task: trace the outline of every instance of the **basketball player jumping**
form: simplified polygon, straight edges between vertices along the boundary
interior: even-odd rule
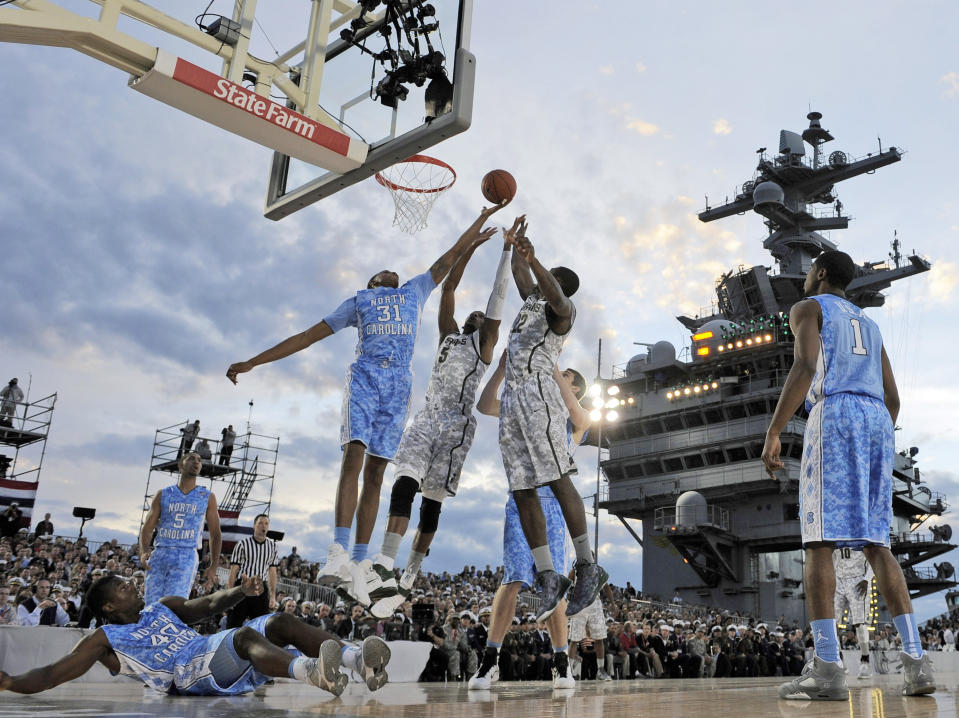
[[[210,535],[210,564],[206,572],[206,579],[216,585],[222,541],[216,496],[208,489],[197,485],[197,478],[202,468],[202,460],[197,452],[191,451],[179,457],[178,464],[181,474],[177,484],[166,487],[154,494],[149,511],[142,526],[139,539],[140,564],[145,572],[145,601],[150,604],[165,596],[189,597],[196,575],[203,524],[206,519]],[[154,551],[150,550],[155,528],[157,532]]]
[[[443,285],[438,316],[440,341],[427,389],[424,406],[404,432],[396,457],[396,478],[392,491],[387,525],[380,553],[373,562],[365,561],[366,589],[373,603],[371,613],[378,618],[390,616],[406,600],[437,530],[443,499],[455,495],[464,461],[472,443],[476,424],[472,411],[476,391],[490,363],[498,337],[509,276],[511,249],[507,236],[485,314],[478,310],[471,313],[460,330],[455,320],[455,292],[468,262],[480,242],[476,242],[453,268]],[[407,564],[398,586],[392,572],[399,545],[408,527],[415,494],[422,491],[419,524]],[[519,218],[513,223],[514,231],[521,223]]]
[[[477,673],[471,677],[468,686],[469,690],[488,690],[498,677],[499,650],[515,613],[518,595],[522,589],[533,587],[535,580],[535,563],[521,526],[516,503],[512,493],[506,505],[503,538],[504,577],[494,596],[492,615],[485,652]],[[580,373],[570,368],[561,372],[555,367],[553,376],[569,414],[566,424],[567,445],[570,452],[582,442],[590,424],[589,413],[578,403],[586,390],[586,382]],[[561,600],[555,611],[546,620],[553,651],[553,687],[560,689],[575,688],[575,681],[569,671],[569,633],[564,600]],[[554,494],[548,487],[541,487],[536,490],[545,518],[549,549],[553,564],[565,572],[566,564],[565,527],[562,511]],[[505,377],[506,357],[505,352],[483,390],[476,408],[483,414],[499,417],[501,406],[497,393]]]
[[[857,679],[869,679],[872,675],[869,656],[869,634],[867,619],[870,600],[870,588],[873,575],[872,569],[863,552],[846,547],[833,550],[832,558],[836,580],[836,590],[834,602],[835,618],[839,619],[847,609],[850,616],[849,622],[855,630],[860,650],[860,664]]]
[[[69,654],[53,663],[14,677],[0,671],[0,689],[26,694],[38,693],[79,677],[99,662],[113,673],[131,677],[160,692],[180,695],[227,696],[251,692],[274,676],[294,678],[340,696],[350,679],[338,669],[344,665],[363,677],[371,691],[380,688],[389,680],[385,669],[392,653],[383,639],[369,636],[361,646],[343,644],[334,636],[288,613],[270,614],[253,619],[248,625],[204,636],[188,627],[234,606],[245,597],[263,592],[262,580],[244,576],[238,586],[190,600],[174,596],[165,597],[156,603],[145,605],[133,580],[111,575],[97,580],[87,592],[86,602],[102,626],[79,641]],[[305,655],[295,656],[282,648],[292,644]]]
[[[805,278],[804,292],[808,298],[792,306],[789,322],[795,336],[794,360],[767,432],[762,459],[771,478],[782,468],[780,435],[806,396],[809,409],[799,481],[800,519],[805,558],[804,580],[816,654],[798,678],[779,687],[779,697],[790,699],[847,700],[848,690],[840,656],[834,609],[836,579],[831,555],[834,548],[861,548],[872,567],[903,643],[904,695],[930,694],[936,690],[931,661],[922,648],[908,590],[900,565],[888,548],[892,508],[891,481],[894,446],[894,426],[900,404],[897,387],[878,327],[863,311],[845,298],[845,289],[856,273],[855,264],[847,254],[834,250],[821,253]]]
[[[552,373],[575,318],[575,307],[569,298],[578,290],[579,279],[572,270],[560,266],[548,271],[536,257],[533,245],[525,235],[526,224],[524,220],[513,240],[512,270],[515,282],[524,303],[512,327],[507,347],[506,378],[500,414],[499,439],[505,469],[526,539],[532,551],[537,572],[536,583],[543,602],[536,620],[542,621],[554,611],[570,586],[570,580],[555,570],[549,550],[545,517],[536,491],[539,486],[549,486],[559,503],[572,539],[577,561],[575,568],[576,581],[566,611],[571,617],[594,601],[608,577],[606,571],[597,565],[590,546],[583,502],[570,477],[576,470],[567,449],[566,424],[568,413]]]
[[[424,303],[435,287],[476,241],[484,241],[495,233],[495,228],[482,229],[483,223],[506,202],[481,211],[478,217],[450,249],[425,272],[400,285],[396,272],[385,270],[373,276],[365,288],[345,301],[329,316],[300,334],[294,335],[249,360],[231,365],[225,374],[235,384],[238,374],[298,352],[348,326],[356,326],[359,336],[355,359],[348,371],[342,412],[340,441],[343,453],[335,503],[334,536],[318,581],[327,585],[351,584],[354,596],[366,606],[369,602],[363,571],[358,564],[365,559],[379,504],[384,469],[396,452],[407,416],[412,384],[411,361]],[[347,551],[354,514],[356,518],[356,532],[352,556]],[[363,487],[357,503],[359,474],[363,472]]]

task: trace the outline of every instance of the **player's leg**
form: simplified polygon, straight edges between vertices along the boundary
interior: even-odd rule
[[[342,665],[358,673],[365,681],[371,690],[376,690],[384,685],[388,680],[386,668],[391,656],[391,651],[384,640],[376,636],[370,636],[360,645],[344,642],[337,637],[322,629],[307,624],[291,614],[281,613],[261,617],[251,622],[248,626],[262,633],[275,645],[280,646],[292,645],[308,657],[320,657],[323,646],[332,640],[340,647]]]
[[[597,564],[590,543],[586,521],[584,504],[568,473],[549,485],[561,507],[565,521],[571,536],[576,557],[574,589],[571,593],[567,614],[574,615],[594,601],[608,579],[608,573]]]
[[[524,584],[520,581],[500,584],[495,594],[492,607],[491,620],[487,638],[487,644],[477,672],[469,679],[468,690],[488,690],[499,677],[498,663],[499,652],[516,610],[517,598]]]
[[[276,645],[264,635],[248,625],[234,630],[224,641],[228,649],[231,645],[237,658],[250,663],[256,671],[267,676],[276,677],[289,677],[297,679],[328,691],[339,696],[348,684],[348,678],[339,671],[341,663],[340,645],[335,641],[329,640],[320,647],[317,658],[295,657],[285,650]],[[211,661],[211,669],[215,678],[220,685],[229,678],[224,678],[224,668],[216,665]],[[214,658],[220,653],[220,648]]]

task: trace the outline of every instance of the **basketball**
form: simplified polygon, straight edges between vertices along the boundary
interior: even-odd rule
[[[495,204],[499,204],[504,201],[508,202],[512,200],[516,191],[516,182],[512,174],[505,170],[497,169],[489,172],[485,175],[482,181],[482,192],[485,198],[490,202]]]

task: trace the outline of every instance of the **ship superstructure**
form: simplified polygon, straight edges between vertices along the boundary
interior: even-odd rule
[[[793,339],[788,322],[788,309],[802,297],[803,280],[817,254],[837,246],[820,232],[849,227],[834,185],[899,161],[903,151],[891,146],[857,159],[838,149],[826,154],[822,146],[835,138],[821,126],[819,112],[810,112],[808,128],[801,133],[781,130],[778,154],[769,157],[763,147],[755,174],[738,189],[733,199],[698,214],[704,223],[752,210],[762,216],[768,232],[763,244],[776,260],[775,270],[762,266],[737,269],[718,278],[716,311],[706,316],[677,318],[691,332],[689,360],[679,359],[674,346],[665,340],[650,346],[647,354],[635,356],[613,377],[622,395],[633,399],[622,407],[620,422],[603,428],[604,445],[610,452],[602,467],[609,484],[599,504],[613,515],[643,520],[643,592],[668,598],[676,592],[687,602],[711,604],[764,617],[805,620],[798,500],[798,479],[806,415],[801,408],[781,436],[786,470],[779,483],[768,479],[760,460],[765,433],[793,358]],[[924,527],[927,520],[945,512],[946,500],[923,483],[912,447],[895,456],[893,549],[903,566],[914,598],[955,586],[950,565],[917,566],[953,548],[949,526]],[[929,262],[915,254],[903,258],[897,239],[888,261],[863,263],[846,294],[860,307],[882,307],[884,290],[895,281],[929,270]]]

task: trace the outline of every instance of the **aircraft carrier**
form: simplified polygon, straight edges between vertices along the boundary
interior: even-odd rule
[[[806,621],[798,500],[798,480],[806,413],[800,408],[781,436],[786,469],[780,482],[768,479],[760,460],[765,433],[793,358],[793,340],[788,321],[788,309],[801,298],[804,277],[818,253],[837,246],[820,232],[847,229],[849,221],[835,192],[836,184],[901,161],[904,152],[892,145],[856,159],[842,150],[824,151],[823,146],[835,139],[821,124],[821,113],[808,113],[809,126],[800,133],[782,129],[777,154],[760,149],[756,172],[722,206],[708,207],[697,216],[706,223],[752,211],[761,216],[768,232],[762,243],[775,260],[775,267],[741,267],[723,274],[716,283],[717,308],[697,317],[677,317],[691,335],[687,359],[669,342],[659,341],[615,371],[620,420],[603,426],[600,441],[609,454],[601,465],[607,481],[599,496],[599,506],[622,519],[642,520],[642,535],[629,530],[644,547],[642,592],[669,599],[677,593],[687,603],[717,606],[764,618]],[[950,527],[930,521],[947,510],[946,498],[924,483],[917,464],[918,447],[897,448],[894,467],[892,549],[902,564],[913,598],[955,587],[952,565],[928,562],[953,548]],[[882,307],[883,293],[892,283],[927,271],[931,264],[916,254],[903,258],[897,238],[887,260],[862,263],[846,294],[859,307]],[[873,621],[883,613],[881,601],[873,595]]]

